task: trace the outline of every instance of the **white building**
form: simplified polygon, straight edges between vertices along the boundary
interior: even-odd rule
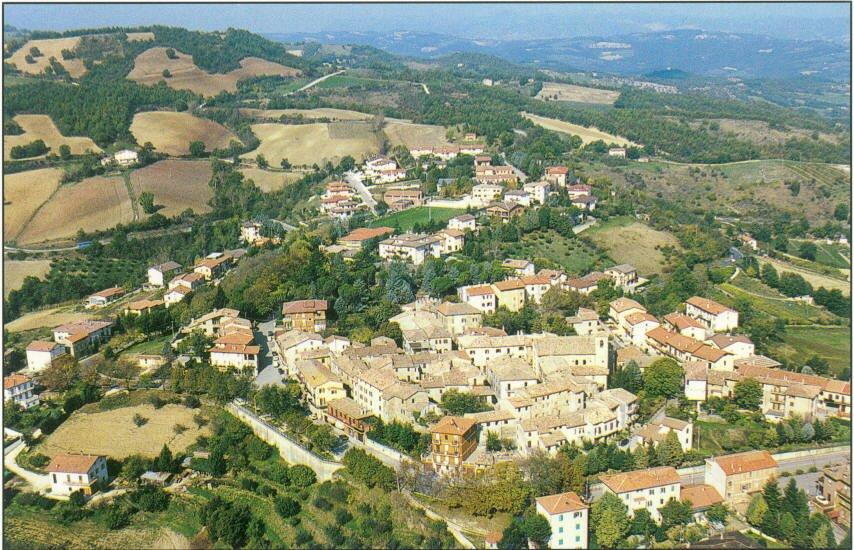
[[[484,206],[500,198],[505,188],[496,184],[483,183],[473,186],[471,194],[472,202],[477,205]]]
[[[105,157],[101,160],[101,164],[105,166],[109,164],[114,163],[120,166],[129,166],[138,163],[138,153],[134,151],[125,149],[117,152],[112,156]]]
[[[221,336],[214,341],[214,346],[209,349],[211,365],[223,369],[235,369],[239,370],[250,369],[257,373],[258,365],[258,357],[260,353],[260,346],[254,344],[254,337],[251,332],[236,331]]]
[[[15,373],[4,378],[4,403],[11,401],[16,405],[24,409],[28,409],[39,404],[39,397],[34,391],[34,386],[30,378],[21,374]]]
[[[661,518],[658,510],[662,507],[671,499],[680,500],[680,488],[681,478],[674,467],[657,467],[643,470],[624,472],[612,475],[601,475],[600,479],[606,490],[618,496],[628,508],[631,514],[641,509],[646,509],[654,521],[660,522]]]
[[[187,287],[181,286],[177,286],[169,290],[165,293],[164,297],[164,301],[167,308],[171,306],[184,300],[191,292]]]
[[[412,234],[408,233],[386,239],[379,243],[379,254],[381,258],[389,260],[402,260],[411,262],[415,265],[419,265],[430,257],[440,258],[443,242],[441,238],[433,235]]]
[[[530,196],[532,202],[540,204],[545,204],[550,191],[550,183],[545,181],[526,183],[523,188]]]
[[[51,494],[58,495],[69,495],[73,492],[80,491],[87,495],[91,495],[95,489],[94,484],[99,481],[107,481],[108,477],[106,458],[102,456],[88,455],[57,454],[46,468],[49,474],[51,485]]]
[[[738,312],[712,300],[697,296],[689,298],[686,302],[686,315],[695,318],[709,330],[713,332],[726,332],[734,329],[738,327]]]
[[[458,288],[458,295],[462,301],[473,306],[482,312],[487,314],[496,312],[497,306],[497,298],[496,293],[491,285],[486,284],[484,285],[472,285]]]
[[[517,204],[521,206],[527,207],[531,205],[531,195],[527,191],[523,190],[511,190],[506,192],[505,192],[503,201],[510,203]]]
[[[551,528],[551,537],[547,546],[552,549],[583,549],[588,547],[588,521],[589,507],[583,503],[579,496],[573,492],[568,492],[540,497],[536,499],[536,512],[547,519]]]
[[[450,219],[447,227],[450,229],[456,229],[462,231],[470,230],[472,231],[476,230],[476,218],[471,214],[463,214]]]
[[[149,267],[148,272],[148,283],[154,286],[161,287],[165,286],[166,277],[177,271],[181,268],[180,264],[173,261],[169,261],[164,263]]]
[[[502,263],[502,268],[510,271],[519,277],[528,276],[533,276],[535,273],[535,266],[533,262],[527,260],[513,259],[505,259]]]
[[[716,348],[731,354],[737,359],[751,357],[755,355],[755,346],[748,336],[742,335],[736,335],[716,334],[707,341],[708,344]]]
[[[51,365],[54,360],[66,353],[65,346],[55,342],[37,340],[30,343],[26,348],[27,366],[27,370],[31,372],[38,372],[45,369]]]

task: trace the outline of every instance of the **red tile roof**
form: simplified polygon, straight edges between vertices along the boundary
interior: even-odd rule
[[[690,502],[692,510],[700,510],[705,509],[714,504],[723,502],[723,499],[714,487],[702,484],[700,485],[686,486],[682,488],[680,492],[681,500]]]
[[[328,303],[326,300],[312,299],[307,299],[305,300],[300,300],[284,303],[282,307],[282,313],[287,314],[308,313],[320,311],[326,311],[328,307]]]
[[[436,423],[431,429],[431,433],[437,433],[457,435],[463,435],[473,428],[477,422],[473,419],[454,416],[445,416]]]
[[[729,455],[719,456],[713,460],[719,465],[726,475],[732,475],[768,469],[777,467],[777,462],[767,450],[757,450]]]
[[[536,499],[537,504],[541,506],[551,515],[566,513],[585,509],[589,508],[575,492],[566,492],[564,493],[544,496]]]
[[[686,300],[686,303],[696,307],[711,314],[716,315],[729,311],[733,311],[732,309],[727,307],[712,300],[703,297],[695,296]]]
[[[80,474],[87,474],[100,457],[96,455],[83,455],[57,454],[51,461],[46,469],[49,472]]]
[[[21,374],[16,373],[8,376],[4,379],[4,389],[10,389],[30,381],[30,378]]]
[[[680,477],[677,471],[672,467],[658,467],[643,470],[624,472],[612,475],[600,476],[600,481],[615,493],[622,493],[657,487],[667,485],[680,483]]]

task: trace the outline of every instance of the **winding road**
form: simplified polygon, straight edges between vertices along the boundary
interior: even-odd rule
[[[334,76],[341,74],[345,72],[343,69],[338,71],[321,77],[314,80],[295,91],[287,94],[287,95],[291,95],[307,90],[325,80]]]

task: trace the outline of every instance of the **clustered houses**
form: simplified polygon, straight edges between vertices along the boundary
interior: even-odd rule
[[[156,287],[163,287],[167,278],[181,269],[181,265],[173,261],[169,261],[149,267],[147,274],[149,284]]]
[[[103,290],[93,294],[88,297],[86,307],[89,308],[95,308],[102,307],[117,300],[119,298],[127,292],[121,287],[117,286]]]
[[[680,500],[681,479],[675,468],[667,466],[636,471],[622,472],[617,474],[600,476],[600,480],[607,491],[617,496],[628,508],[630,515],[642,509],[647,510],[654,521],[658,522],[661,518],[659,509],[671,499]]]
[[[632,446],[643,445],[650,443],[655,445],[664,441],[670,432],[675,432],[678,440],[683,451],[687,451],[692,448],[693,434],[693,424],[685,421],[664,416],[660,421],[646,424],[635,433],[631,441]]]
[[[238,263],[239,259],[247,252],[243,249],[236,249],[222,252],[215,252],[210,254],[198,262],[194,265],[193,272],[202,275],[206,281],[211,281],[221,277],[232,267]]]
[[[453,229],[461,231],[468,231],[466,230],[475,231],[476,229],[476,218],[471,214],[464,214],[450,219],[448,222],[448,229]]]
[[[172,278],[168,285],[168,289],[164,295],[164,301],[167,308],[186,299],[194,290],[206,283],[205,275],[195,272],[191,272],[178,275]]]
[[[515,185],[517,181],[517,177],[512,167],[507,165],[494,166],[490,164],[486,165],[482,165],[475,166],[475,181],[481,184],[495,184],[502,183]]]
[[[382,156],[379,156],[366,160],[362,169],[363,175],[374,183],[392,183],[406,178],[406,170],[398,167],[397,163],[392,159]]]
[[[228,315],[219,316],[217,325],[213,332],[216,337],[212,346],[209,350],[211,365],[223,370],[234,369],[241,371],[248,369],[257,374],[259,360],[260,346],[255,343],[251,322],[245,319],[237,317],[235,310],[218,310]],[[217,318],[210,318],[211,322]]]
[[[754,494],[761,491],[766,482],[777,474],[778,468],[777,462],[768,451],[761,450],[721,456],[705,459],[705,483],[714,488],[717,492],[726,502],[738,507],[742,506],[749,502]]]
[[[851,483],[850,479],[851,465],[850,460],[844,464],[825,467],[816,483],[817,493],[814,502],[820,510],[827,514],[830,518],[836,520],[842,527],[849,529],[851,525],[852,510],[851,505]]]
[[[268,237],[261,234],[264,227],[263,223],[256,221],[247,221],[241,224],[241,229],[240,240],[250,246],[261,246],[269,242],[269,243],[278,244],[282,239],[278,237]],[[267,222],[270,223],[278,223],[276,222]]]
[[[711,397],[732,398],[736,382],[745,379],[754,379],[761,383],[763,391],[761,410],[768,420],[775,421],[795,416],[807,419],[823,419],[827,417],[851,418],[851,388],[849,382],[814,375],[802,374],[766,367],[739,363],[733,371],[708,370],[699,365],[686,365],[685,383],[685,395],[688,400],[700,403]]]
[[[52,365],[53,361],[67,353],[65,346],[57,342],[34,340],[26,347],[27,371],[33,373],[38,373]]]
[[[388,260],[400,260],[409,262],[418,266],[431,257],[436,258],[461,251],[465,243],[465,234],[462,230],[445,228],[432,235],[406,233],[388,238],[379,242],[379,254],[381,258]]]
[[[417,146],[410,148],[409,153],[415,158],[419,158],[425,156],[434,156],[442,160],[450,160],[461,154],[468,155],[480,155],[484,150],[483,144],[474,142],[466,144],[441,146],[434,147],[430,146]]]

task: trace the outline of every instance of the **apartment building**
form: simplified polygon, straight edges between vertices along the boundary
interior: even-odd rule
[[[598,327],[599,317],[595,310],[584,308],[579,308],[576,315],[565,318],[567,322],[572,327],[577,335],[585,336],[593,333]]]
[[[427,258],[432,257],[437,258],[441,256],[442,242],[441,238],[433,235],[413,234],[407,233],[384,240],[379,243],[379,254],[381,258],[388,260],[401,260],[410,262],[416,265],[422,264]]]
[[[472,203],[483,206],[491,203],[501,197],[505,189],[500,185],[489,183],[480,183],[480,184],[473,186],[471,193]]]
[[[476,449],[478,441],[478,436],[475,421],[469,418],[450,416],[445,416],[430,428],[431,440],[431,452],[430,461],[436,470],[460,469],[465,461]]]
[[[559,186],[567,186],[567,177],[569,170],[566,166],[554,166],[546,168],[544,179],[553,184]]]
[[[85,320],[66,324],[55,327],[52,331],[54,341],[65,346],[67,350],[72,356],[77,357],[83,353],[109,338],[112,332],[113,322],[109,321],[93,320]]]
[[[181,269],[181,265],[173,261],[169,261],[149,267],[147,272],[148,282],[151,285],[159,287],[163,287],[167,277],[171,276]]]
[[[494,313],[497,308],[497,295],[495,290],[492,286],[488,285],[472,285],[458,288],[458,295],[462,302],[466,303],[474,307],[483,313],[487,314]]]
[[[673,312],[663,316],[664,326],[669,330],[699,341],[704,341],[708,335],[706,327],[697,320],[682,313]]]
[[[18,373],[14,373],[4,378],[4,403],[10,402],[25,410],[30,408],[39,404],[39,395],[35,393],[33,382],[30,377]]]
[[[304,359],[295,361],[295,370],[296,378],[305,391],[306,401],[313,414],[317,417],[322,416],[330,402],[334,402],[347,397],[344,385],[338,376],[316,359]]]
[[[282,325],[285,330],[299,330],[307,332],[314,332],[319,333],[325,331],[327,324],[326,313],[328,309],[328,303],[326,300],[314,299],[308,299],[286,302],[282,305]]]
[[[504,307],[513,312],[521,310],[524,306],[526,297],[525,286],[521,279],[507,279],[509,280],[499,281],[492,285],[496,295],[498,307]]]
[[[588,524],[589,506],[585,504],[577,494],[573,491],[536,498],[536,512],[548,520],[552,533],[547,546],[552,549],[584,549],[588,547]]]
[[[464,214],[451,218],[448,222],[448,228],[463,231],[469,230],[474,232],[476,229],[476,218],[471,214]]]
[[[213,346],[209,349],[211,365],[221,369],[236,369],[240,371],[250,369],[257,374],[259,362],[260,346],[256,345],[251,331],[236,330],[218,337],[214,342]]]
[[[45,369],[51,365],[57,358],[65,354],[66,350],[64,346],[56,342],[37,340],[30,342],[26,348],[27,368],[29,372],[36,373]]]
[[[357,228],[346,235],[338,239],[339,244],[351,250],[360,250],[365,244],[373,239],[381,238],[394,233],[394,229],[390,227],[377,227],[375,228]]]
[[[674,467],[657,467],[637,471],[623,472],[612,475],[600,475],[600,479],[606,490],[618,496],[628,508],[631,514],[641,509],[646,509],[655,522],[659,522],[661,518],[658,510],[671,499],[680,500],[681,479]]]
[[[730,308],[709,299],[697,296],[689,298],[686,302],[686,315],[696,319],[711,332],[725,332],[733,330],[738,327],[738,312]]]

